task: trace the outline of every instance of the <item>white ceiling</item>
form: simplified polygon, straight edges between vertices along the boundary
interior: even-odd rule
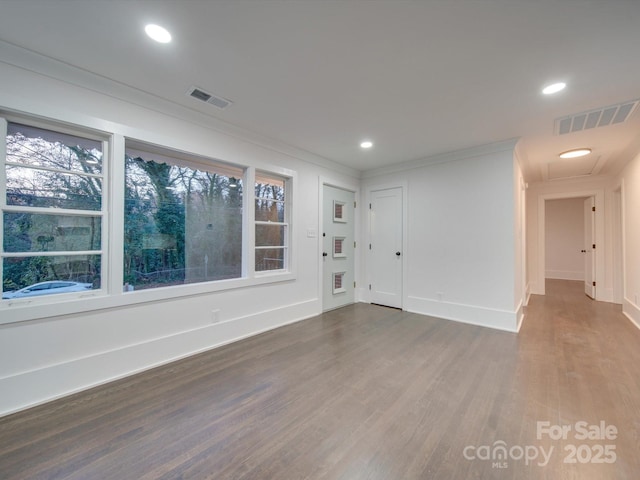
[[[558,136],[554,135],[554,119],[640,98],[640,0],[440,0],[426,1],[270,0],[150,0],[0,0],[0,39],[176,103],[257,134],[267,137],[363,171],[521,136],[519,147],[529,182],[541,180],[573,169],[561,165],[547,166],[562,151],[585,146],[593,148],[593,174],[611,174],[626,160],[622,152],[640,135],[640,107],[626,123]],[[235,102],[223,111],[184,94],[194,85]],[[169,28],[175,40],[167,45],[156,44],[144,35],[143,26],[151,21]],[[539,92],[546,83],[562,79],[569,87],[557,96],[545,97]],[[376,142],[372,151],[362,151],[357,144],[366,137]],[[584,172],[584,161],[576,171]]]

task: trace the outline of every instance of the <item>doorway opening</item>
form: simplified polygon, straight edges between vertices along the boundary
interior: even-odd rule
[[[595,209],[593,197],[577,197],[575,198],[546,200],[545,207],[545,289],[549,287],[549,280],[567,280],[584,282],[584,293],[591,298],[595,298],[595,277],[593,256],[595,251],[594,240],[594,221]]]
[[[578,281],[583,283],[585,295],[597,300],[605,300],[604,286],[604,192],[600,191],[581,192],[543,195],[538,197],[538,256],[537,281],[539,294],[545,295],[546,278]]]

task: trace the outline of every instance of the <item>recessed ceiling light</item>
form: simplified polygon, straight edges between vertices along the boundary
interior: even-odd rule
[[[165,28],[158,25],[153,24],[149,24],[145,26],[145,31],[148,36],[154,40],[160,43],[169,43],[171,40],[171,34]]]
[[[570,158],[575,158],[583,156],[590,154],[592,150],[588,148],[579,148],[581,149],[576,149],[564,152],[559,155],[560,157],[565,159]]]
[[[558,83],[551,84],[542,89],[542,93],[546,95],[557,93],[561,91],[566,87],[566,83],[562,82],[558,82]]]
[[[360,147],[364,149],[367,149],[372,148],[374,142],[367,140],[360,142]]]

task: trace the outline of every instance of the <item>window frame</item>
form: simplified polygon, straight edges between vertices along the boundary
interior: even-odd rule
[[[0,225],[0,290],[3,290],[4,271],[3,262],[4,258],[22,258],[52,256],[67,256],[100,255],[100,287],[84,292],[59,293],[45,298],[14,299],[0,300],[0,305],[7,304],[55,303],[60,300],[67,300],[71,298],[84,298],[103,294],[105,282],[109,278],[107,255],[109,248],[109,236],[107,232],[107,227],[110,213],[108,200],[110,196],[109,173],[109,165],[110,147],[109,136],[101,132],[53,121],[43,121],[27,116],[0,114],[0,214],[2,218]],[[101,205],[100,210],[88,210],[44,207],[24,207],[7,204],[7,179],[6,175],[7,157],[6,139],[9,123],[16,124],[61,134],[79,137],[100,143],[102,151],[101,174],[90,174],[77,172],[73,174],[101,179]],[[54,251],[40,252],[4,252],[4,213],[28,213],[46,215],[59,215],[100,218],[100,249],[96,250]],[[43,167],[34,170],[48,171],[67,174],[66,170]],[[24,168],[34,168],[28,166]]]
[[[262,169],[254,170],[254,181],[253,183],[251,203],[254,210],[252,214],[253,223],[252,228],[255,236],[256,226],[260,225],[275,226],[281,226],[285,228],[283,246],[260,246],[256,245],[255,238],[253,244],[253,253],[252,262],[255,276],[267,276],[289,271],[291,263],[291,218],[290,214],[291,204],[291,196],[290,191],[292,184],[292,178],[287,176]],[[264,197],[257,197],[255,193],[256,176],[270,177],[276,179],[282,180],[284,185],[284,200],[271,199]],[[282,203],[284,207],[284,217],[282,222],[260,221],[255,219],[255,200],[267,200]],[[279,249],[283,250],[283,267],[279,269],[267,270],[255,270],[255,253],[259,250],[267,250],[269,249]]]
[[[298,184],[297,171],[275,165],[259,163],[251,166],[240,153],[236,162],[216,158],[201,141],[193,149],[188,139],[167,139],[166,135],[115,124],[91,117],[72,116],[71,120],[47,118],[29,112],[11,111],[0,107],[0,185],[1,205],[6,205],[6,180],[5,171],[7,122],[12,122],[100,141],[103,147],[102,166],[102,194],[101,288],[84,292],[72,292],[24,298],[0,300],[0,325],[67,315],[176,299],[181,299],[213,293],[292,281],[296,279],[296,249],[294,245],[294,207]],[[205,166],[207,159],[245,169],[244,184],[251,187],[250,193],[245,190],[243,197],[242,275],[238,278],[168,286],[123,293],[124,221],[125,142],[153,146],[161,150],[183,153],[186,160],[201,159]],[[254,204],[256,171],[285,179],[286,207],[288,225],[286,269],[255,272],[255,211]],[[0,224],[0,242],[3,242],[4,226]],[[86,211],[93,216],[95,211]]]
[[[134,290],[125,293],[129,294],[142,291],[164,289],[188,285],[205,284],[236,280],[246,277],[245,260],[245,232],[246,224],[245,220],[246,212],[246,179],[248,167],[212,158],[189,153],[153,144],[146,143],[136,139],[125,138],[125,153],[130,152],[152,156],[157,159],[161,159],[164,164],[179,167],[183,167],[203,172],[216,173],[216,168],[221,173],[226,167],[230,170],[238,170],[242,173],[238,177],[242,182],[243,186],[241,223],[242,227],[241,264],[240,275],[232,278],[202,281],[156,287],[150,289]],[[126,178],[126,167],[123,155],[123,178]],[[125,186],[123,181],[123,188],[122,197],[124,197]],[[121,281],[124,282],[124,274]],[[124,247],[121,252],[124,254]]]

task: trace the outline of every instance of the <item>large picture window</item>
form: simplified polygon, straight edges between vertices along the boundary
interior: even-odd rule
[[[99,289],[101,285],[104,205],[103,198],[103,141],[16,123],[8,123],[5,137],[4,185],[0,186],[2,214],[2,248],[1,253],[2,299],[11,299]]]
[[[124,290],[136,290],[181,284],[237,278],[242,276],[242,223],[243,169],[204,159],[184,158],[170,151],[151,148],[147,150],[143,147],[126,149],[125,166]]]
[[[287,182],[285,178],[280,177],[257,171],[255,183],[255,272],[287,269],[288,251],[288,227],[289,229],[286,190]]]
[[[0,280],[2,286],[1,312],[12,311],[14,315],[1,315],[1,323],[90,310],[262,284],[291,278],[291,200],[295,172],[278,167],[259,171],[251,166],[242,166],[125,137],[121,134],[104,132],[10,114],[9,119],[0,118]],[[244,190],[248,183],[254,194],[246,196]]]

